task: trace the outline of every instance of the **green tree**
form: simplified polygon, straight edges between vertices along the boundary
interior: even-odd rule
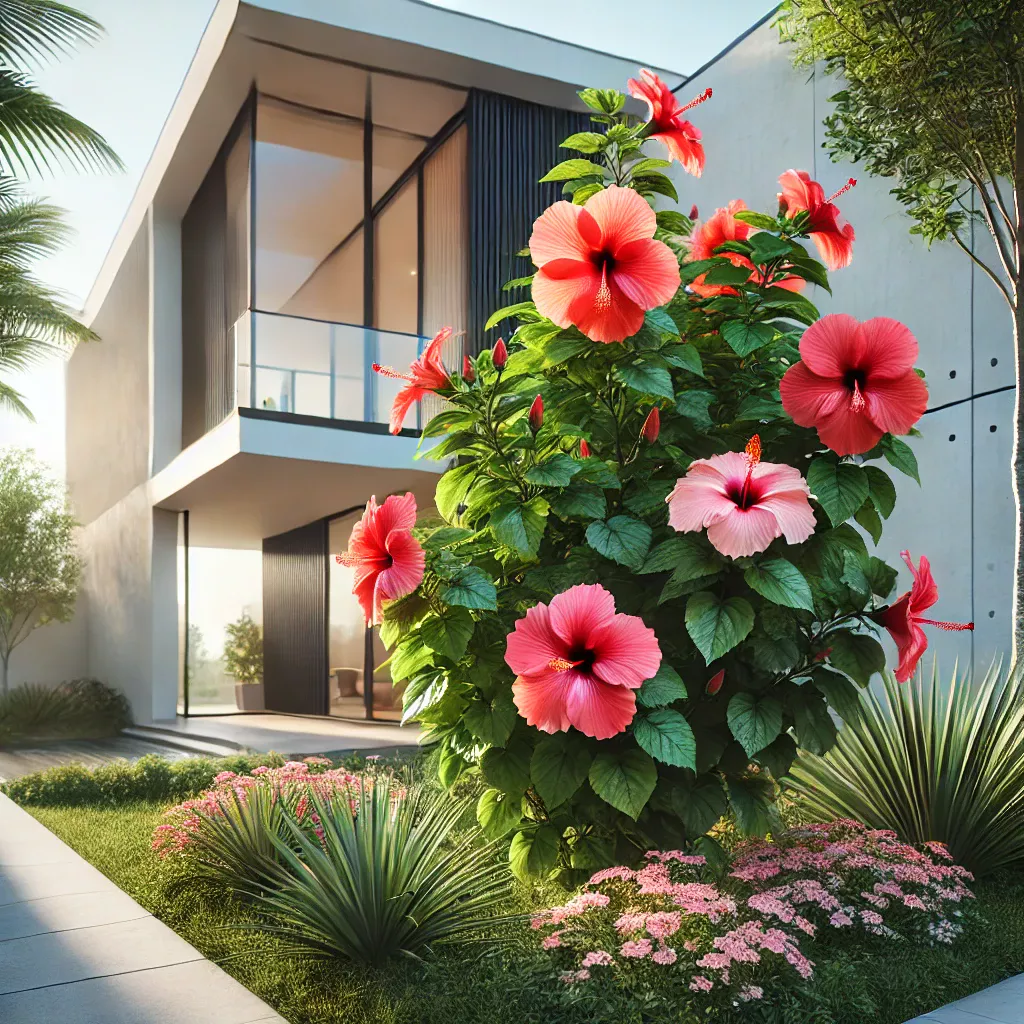
[[[83,566],[77,553],[74,539],[75,519],[70,509],[65,487],[53,478],[29,450],[9,449],[0,453],[0,692],[7,693],[9,662],[12,651],[35,629],[53,621],[68,621],[73,614]]]
[[[119,159],[101,135],[73,116],[36,86],[26,68],[68,54],[78,45],[94,41],[102,30],[92,18],[53,0],[0,0],[0,374],[23,371],[56,351],[64,351],[95,336],[72,316],[59,294],[35,279],[29,270],[36,260],[63,247],[69,237],[59,208],[26,196],[12,175],[52,170],[55,165],[80,169],[121,167]],[[32,418],[18,391],[0,379],[0,405]]]
[[[263,676],[263,644],[262,629],[248,613],[244,613],[236,622],[228,624],[226,628],[227,637],[223,654],[226,671],[239,683],[261,683]]]
[[[825,119],[826,145],[832,157],[862,163],[869,173],[894,179],[893,192],[914,222],[910,230],[928,243],[949,238],[991,278],[1012,311],[1018,384],[1024,351],[1024,292],[1022,288],[1022,246],[1024,242],[1024,8],[1018,0],[785,0],[779,21],[782,39],[795,44],[794,59],[801,67],[823,62],[826,72],[843,81],[832,113]],[[1014,654],[1024,649],[1024,450],[1024,406],[1019,385],[1016,394],[1012,478],[1017,517],[1013,611]],[[972,220],[982,222],[994,241],[994,257],[981,255],[969,246],[966,231]]]

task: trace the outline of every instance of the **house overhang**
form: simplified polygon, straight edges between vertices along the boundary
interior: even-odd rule
[[[264,538],[361,505],[374,493],[381,501],[389,493],[412,491],[421,510],[432,509],[436,482],[446,463],[427,460],[414,461],[418,438],[342,429],[326,420],[324,424],[254,417],[242,410],[233,413],[220,424],[183,451],[148,483],[153,506],[172,511],[189,511],[190,545],[207,547],[259,548]]]

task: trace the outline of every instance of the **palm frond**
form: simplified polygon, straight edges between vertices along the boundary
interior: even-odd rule
[[[64,212],[59,208],[40,200],[30,200],[5,206],[0,196],[0,264],[10,264],[24,269],[41,257],[57,252],[69,241],[72,234],[64,219]]]
[[[39,173],[52,169],[51,160],[82,169],[123,169],[123,164],[103,136],[70,114],[57,102],[34,87],[32,80],[22,72],[0,67],[0,157],[10,170],[17,169]]]
[[[54,0],[0,0],[0,61],[11,66],[24,61],[52,59],[73,50],[81,44],[94,42],[102,31],[102,26],[88,15]]]
[[[21,394],[0,379],[0,409],[6,409],[35,423],[35,418],[30,409],[25,403]]]
[[[882,693],[865,694],[861,719],[845,724],[833,749],[823,757],[802,753],[790,773],[808,811],[824,820],[847,816],[875,828],[893,829],[906,841],[917,844],[935,840],[946,843],[954,859],[979,875],[1024,861],[1024,675],[1019,668],[1004,674],[996,664],[979,683],[973,683],[969,673],[956,674],[948,684],[934,670],[927,681],[922,673],[905,685],[887,677]]]

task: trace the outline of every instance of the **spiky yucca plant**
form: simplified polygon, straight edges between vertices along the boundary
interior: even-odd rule
[[[443,791],[413,787],[396,796],[389,787],[362,783],[357,814],[353,816],[345,800],[312,795],[309,806],[322,822],[323,836],[320,841],[289,819],[288,839],[271,834],[280,864],[271,867],[272,886],[258,898],[258,906],[273,921],[268,929],[286,937],[288,950],[323,957],[337,957],[379,966],[397,956],[415,956],[435,943],[480,940],[501,917],[496,913],[508,893],[509,871],[496,862],[493,845],[482,844],[477,827],[461,833],[456,829],[468,806]]]
[[[863,694],[864,714],[841,729],[837,744],[823,758],[803,752],[791,770],[795,788],[811,813],[825,820],[840,817],[853,818],[875,828],[891,828],[907,841],[917,844],[935,840],[946,843],[954,859],[979,875],[1024,861],[1024,674],[1018,669],[1005,674],[995,664],[980,682],[973,682],[970,673],[956,673],[947,684],[934,668],[928,679],[923,672],[902,686],[887,676],[883,691]]]

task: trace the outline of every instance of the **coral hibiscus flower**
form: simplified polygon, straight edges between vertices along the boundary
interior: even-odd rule
[[[336,555],[337,562],[355,569],[353,591],[361,606],[368,624],[380,622],[383,602],[403,597],[416,589],[424,575],[425,554],[419,542],[412,536],[411,529],[415,525],[417,508],[414,495],[410,492],[402,496],[393,495],[386,498],[382,505],[378,506],[374,495],[370,498],[362,518],[352,529],[347,552]]]
[[[848,314],[830,314],[807,328],[800,342],[801,361],[790,368],[782,378],[780,389],[784,409],[799,426],[816,427],[821,442],[840,455],[860,454],[869,450],[888,432],[905,435],[926,411],[928,388],[913,369],[919,346],[908,328],[896,320],[879,317],[861,323]]]
[[[507,639],[506,662],[517,675],[513,688],[514,702],[528,724],[549,733],[569,730],[570,725],[588,736],[604,740],[624,731],[635,715],[635,690],[657,673],[662,657],[655,633],[637,616],[616,613],[613,596],[599,584],[580,584],[528,610]]]
[[[535,222],[529,244],[532,259],[539,269],[533,279],[532,294],[539,312],[563,328],[573,324],[594,341],[619,342],[641,330],[645,311],[668,302],[681,284],[676,257],[665,243],[654,240],[656,214],[636,191],[612,185],[591,197],[584,208],[562,200],[549,207]]]
[[[646,102],[648,106],[648,119],[652,129],[648,137],[660,140],[666,145],[670,158],[680,162],[686,171],[696,177],[700,177],[705,164],[705,155],[701,141],[701,132],[690,122],[682,116],[685,112],[710,98],[712,94],[711,87],[685,106],[681,105],[676,96],[663,80],[649,69],[640,69],[640,81],[631,78],[626,85],[631,96]]]
[[[751,233],[751,226],[736,218],[734,213],[747,209],[745,202],[741,199],[730,200],[728,207],[716,209],[715,213],[704,223],[695,223],[691,233],[687,240],[688,250],[687,261],[701,261],[715,257],[726,258],[736,267],[745,267],[751,270],[749,281],[758,284],[762,283],[763,276],[750,259],[738,253],[716,253],[715,249],[728,241],[747,241]],[[740,294],[736,289],[727,285],[704,284],[706,274],[702,274],[690,284],[691,291],[703,297]],[[770,283],[774,286],[798,292],[805,286],[806,281],[794,275],[772,276]]]
[[[785,204],[787,216],[792,217],[805,210],[809,216],[808,234],[818,249],[823,261],[829,270],[836,270],[847,266],[851,263],[853,246],[855,239],[854,229],[841,216],[833,201],[856,184],[855,179],[850,178],[845,186],[826,199],[821,185],[811,179],[807,172],[790,169],[778,178],[783,191],[779,193],[780,204]]]
[[[936,621],[924,618],[919,614],[935,604],[938,598],[938,590],[931,573],[928,558],[921,556],[919,568],[915,568],[908,551],[902,551],[901,556],[911,571],[913,578],[912,589],[877,615],[876,620],[888,630],[898,648],[899,660],[895,675],[896,680],[901,683],[908,681],[913,674],[920,658],[927,648],[927,638],[921,626],[930,625],[946,630],[958,631],[975,629],[973,623],[966,624]]]
[[[669,506],[669,525],[679,532],[692,532],[707,528],[709,542],[722,554],[735,558],[752,555],[765,550],[774,539],[784,535],[788,544],[802,543],[815,531],[815,518],[809,502],[809,487],[799,471],[791,466],[760,462],[760,440],[755,434],[744,453],[732,452],[694,461],[666,499]]]
[[[390,433],[395,434],[399,433],[410,407],[430,394],[443,392],[451,388],[451,376],[441,361],[441,349],[454,332],[450,326],[440,330],[428,344],[419,358],[410,365],[410,374],[402,374],[390,367],[374,363],[373,370],[383,376],[408,381],[407,385],[400,390],[393,403],[390,420]]]

